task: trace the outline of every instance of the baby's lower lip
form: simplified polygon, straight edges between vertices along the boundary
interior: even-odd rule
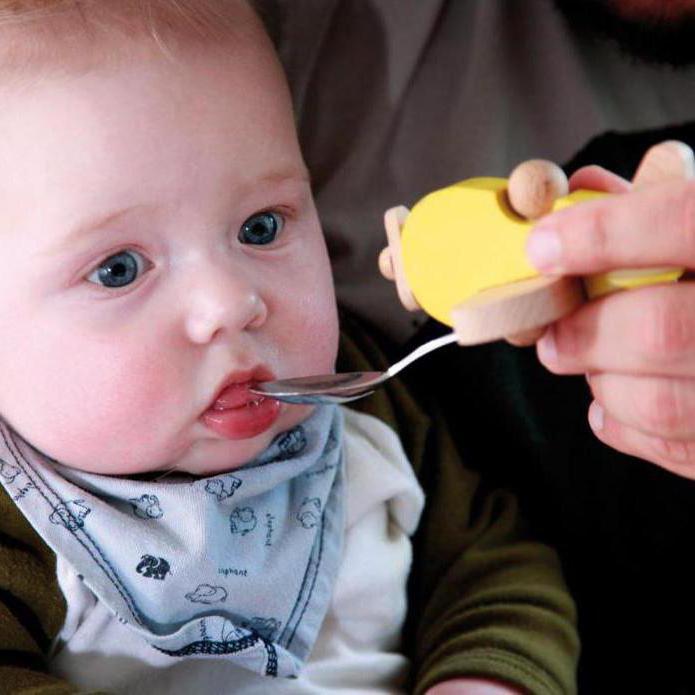
[[[223,391],[212,406],[205,411],[202,417],[204,424],[215,433],[227,439],[236,440],[251,438],[259,435],[272,426],[279,416],[281,405],[278,401],[269,398],[259,397],[249,392],[252,382],[247,382],[240,384],[232,384]]]

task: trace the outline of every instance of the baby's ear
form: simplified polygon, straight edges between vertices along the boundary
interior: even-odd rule
[[[403,266],[401,239],[402,228],[410,212],[406,206],[398,206],[386,210],[384,217],[384,222],[388,245],[381,252],[379,256],[379,267],[382,274],[388,280],[395,281],[399,298],[405,308],[409,311],[416,311],[421,308],[408,285]]]

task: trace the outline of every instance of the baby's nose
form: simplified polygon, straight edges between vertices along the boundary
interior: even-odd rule
[[[210,343],[219,333],[233,334],[258,328],[264,324],[268,314],[268,310],[259,287],[252,279],[226,268],[221,268],[203,273],[201,278],[190,287],[190,293],[186,300],[185,330],[189,341],[198,344]]]

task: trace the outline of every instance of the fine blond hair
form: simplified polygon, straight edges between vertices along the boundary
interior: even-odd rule
[[[251,0],[0,0],[0,69],[30,67],[37,63],[46,64],[65,61],[84,54],[86,40],[93,49],[103,49],[111,37],[149,37],[165,52],[174,44],[183,41],[222,42],[233,34],[244,33],[244,27],[239,25],[240,9],[246,10],[247,18],[257,14],[258,3]]]
[[[168,29],[194,33],[206,38],[219,35],[231,24],[235,0],[0,0],[0,26],[27,24],[69,16],[78,17],[85,22],[95,21],[129,22],[134,22],[153,31]]]

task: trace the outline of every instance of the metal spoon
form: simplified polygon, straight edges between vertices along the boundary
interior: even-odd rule
[[[382,384],[416,360],[432,351],[457,341],[456,335],[452,332],[423,344],[383,372],[353,372],[307,376],[260,383],[250,390],[256,395],[269,396],[275,399],[291,403],[315,404],[322,403],[345,403],[371,394],[377,386]]]

